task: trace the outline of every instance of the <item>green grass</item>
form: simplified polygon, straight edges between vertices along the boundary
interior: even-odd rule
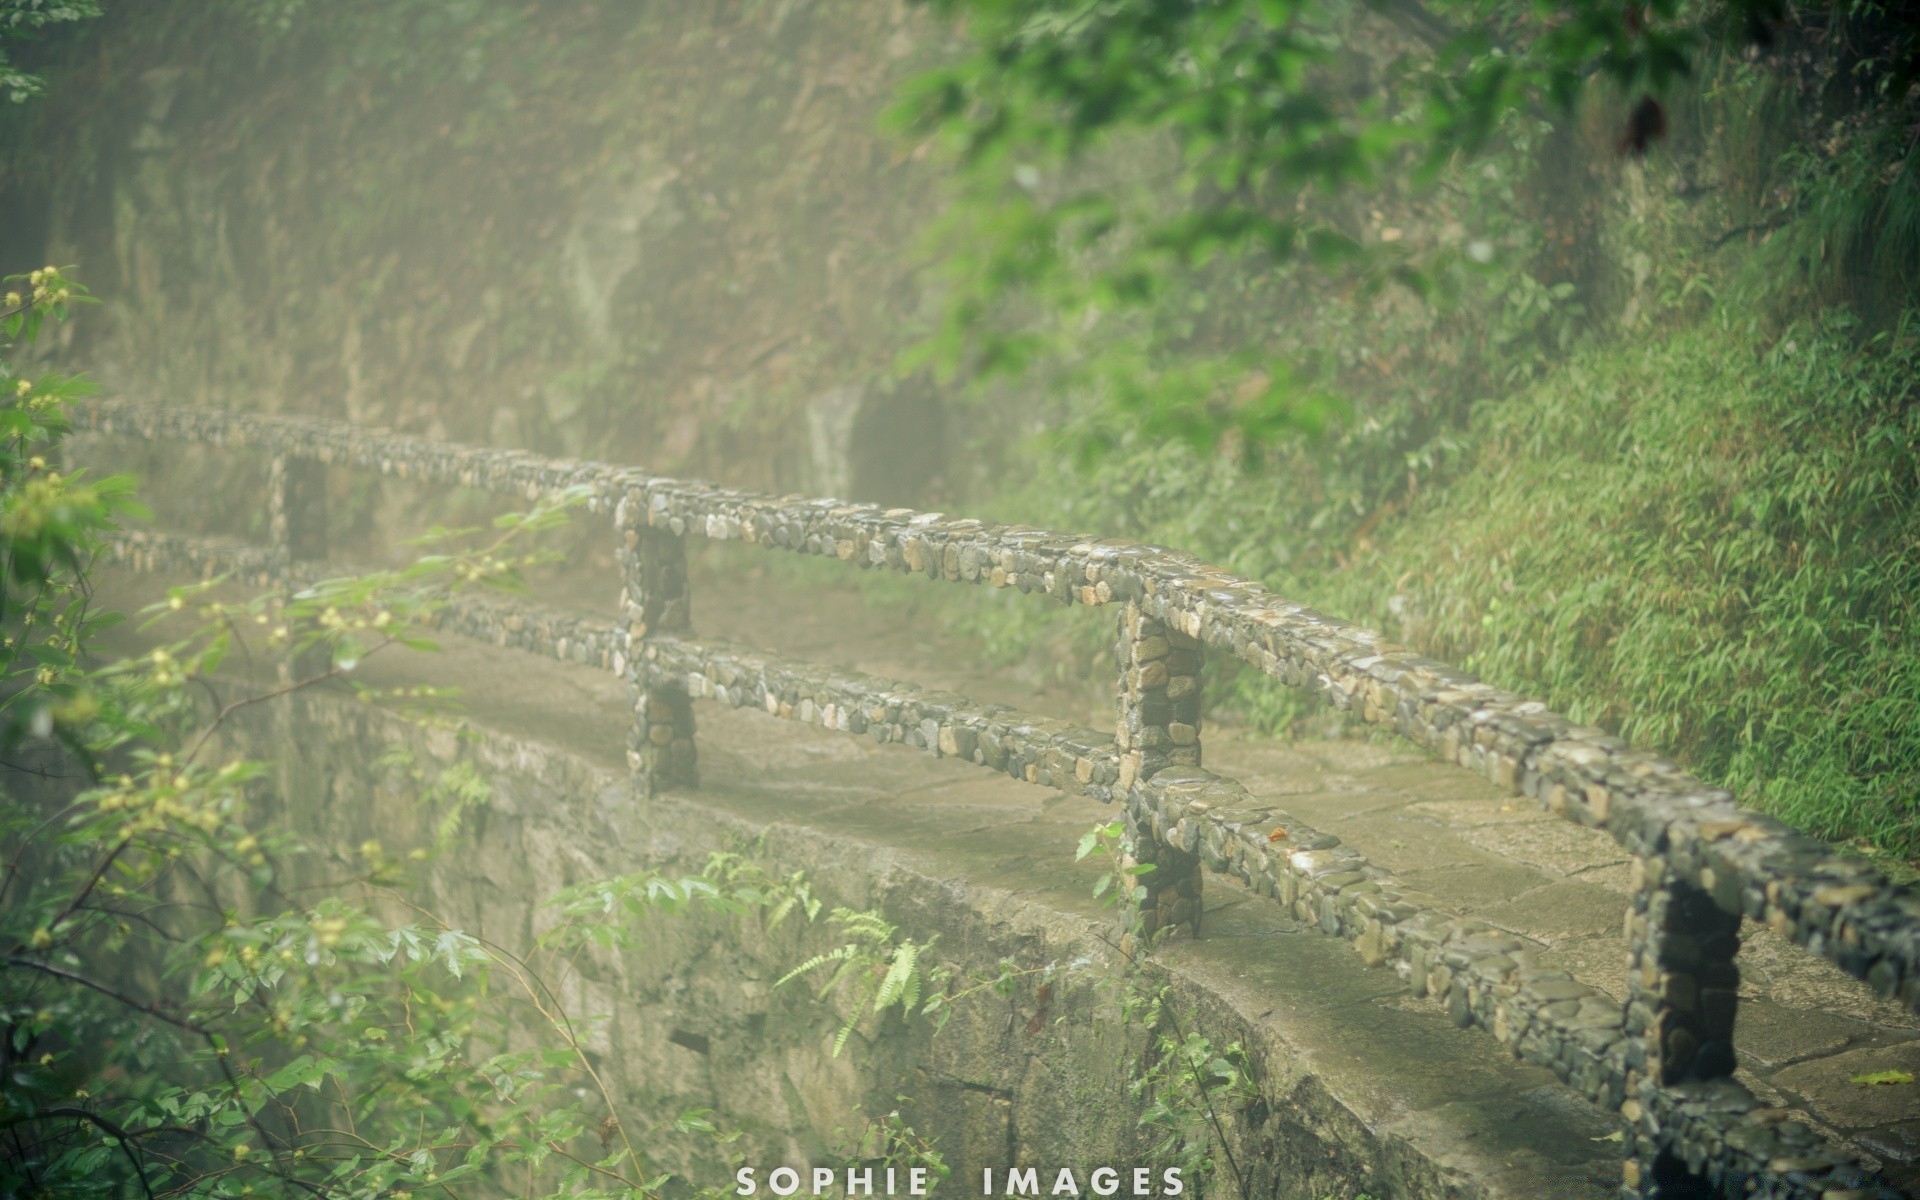
[[[1766,337],[1716,319],[1637,346],[1590,352],[1514,400],[1481,411],[1466,468],[1450,485],[1388,528],[1351,568],[1298,580],[1310,601],[1388,630],[1502,685],[1542,696],[1572,717],[1613,728],[1639,746],[1670,751],[1752,803],[1829,839],[1863,838],[1905,859],[1920,855],[1920,418],[1914,383],[1920,339],[1904,330],[1859,349],[1837,323]]]

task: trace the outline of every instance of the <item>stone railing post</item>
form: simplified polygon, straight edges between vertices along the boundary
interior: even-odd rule
[[[684,536],[648,525],[642,505],[622,501],[616,508],[616,528],[623,587],[619,603],[624,621],[625,671],[632,703],[633,721],[629,731],[628,760],[636,790],[643,798],[676,786],[691,787],[698,785],[692,701],[684,686],[649,686],[646,675],[646,641],[652,637],[685,635],[691,632],[689,584]]]
[[[1119,614],[1115,653],[1118,681],[1116,742],[1120,757],[1120,786],[1123,792],[1172,766],[1199,767],[1202,759],[1199,738],[1203,650],[1199,642],[1145,614],[1135,602],[1128,602]],[[1203,868],[1198,856],[1171,844],[1166,831],[1139,806],[1127,806],[1126,866],[1151,863],[1154,869],[1138,877],[1147,895],[1139,911],[1142,932],[1149,940],[1162,930],[1185,926],[1197,937],[1201,922]]]
[[[274,455],[269,463],[269,545],[275,550],[282,572],[298,562],[324,560],[327,555],[327,502],[323,465],[285,455]]]
[[[1629,1052],[1627,1090],[1631,1130],[1624,1167],[1623,1196],[1651,1199],[1694,1195],[1705,1183],[1692,1175],[1684,1158],[1659,1146],[1656,1117],[1640,1099],[1645,1089],[1732,1076],[1735,1066],[1733,1038],[1739,983],[1737,961],[1741,915],[1725,911],[1705,890],[1674,877],[1666,858],[1652,855],[1634,860],[1634,900],[1627,918],[1629,965],[1626,1033],[1637,1041]]]

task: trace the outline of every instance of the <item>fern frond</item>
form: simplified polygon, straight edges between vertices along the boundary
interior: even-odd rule
[[[873,1008],[877,1014],[904,997],[910,980],[915,978],[919,949],[914,942],[905,942],[895,949],[889,968],[874,997]]]
[[[844,945],[827,952],[815,955],[793,969],[776,981],[774,987],[780,987],[794,979],[830,962],[845,960],[857,952],[857,947],[850,945]],[[836,972],[835,980],[840,976]]]

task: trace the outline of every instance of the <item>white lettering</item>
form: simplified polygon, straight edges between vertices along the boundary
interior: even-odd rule
[[[873,1195],[873,1189],[872,1168],[867,1168],[856,1174],[853,1168],[848,1167],[846,1175],[846,1190],[848,1195],[860,1194]]]
[[[1182,1168],[1167,1168],[1163,1173],[1164,1195],[1169,1197],[1180,1196],[1184,1191],[1184,1184],[1181,1177]]]
[[[737,1196],[753,1196],[757,1191],[754,1168],[749,1167],[742,1167],[736,1173],[736,1180],[739,1186],[736,1191]]]
[[[792,1168],[780,1167],[771,1172],[769,1178],[769,1190],[777,1196],[790,1196],[799,1189],[799,1176]],[[784,1186],[781,1180],[785,1177]]]
[[[1072,1195],[1076,1196],[1080,1194],[1076,1179],[1072,1170],[1068,1168],[1061,1168],[1058,1173],[1052,1189],[1051,1195]]]
[[[812,1183],[811,1190],[813,1195],[819,1195],[832,1188],[836,1174],[831,1167],[813,1167],[812,1172]]]
[[[1112,1196],[1119,1190],[1119,1175],[1113,1168],[1102,1167],[1093,1171],[1090,1177],[1090,1185],[1095,1194],[1102,1196]]]
[[[1040,1194],[1036,1168],[1029,1167],[1024,1169],[1014,1168],[1009,1170],[1006,1188],[1007,1194],[1036,1196]]]
[[[915,1166],[909,1171],[910,1194],[918,1196],[927,1194],[926,1189],[926,1179],[928,1168]]]
[[[1144,1196],[1150,1194],[1151,1186],[1151,1168],[1137,1167],[1132,1170],[1133,1196]]]

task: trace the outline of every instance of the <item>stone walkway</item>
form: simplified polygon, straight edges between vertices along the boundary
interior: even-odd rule
[[[1552,817],[1464,772],[1383,740],[1274,741],[1215,724],[1203,731],[1207,765],[1346,843],[1453,908],[1548,948],[1542,958],[1617,996],[1624,990],[1628,860],[1608,836]],[[703,771],[717,794],[754,795],[762,813],[783,806],[813,826],[885,833],[916,853],[947,847],[997,883],[1030,875],[1037,890],[1060,888],[1075,832],[1113,812],[959,764],[710,705],[701,705]],[[1742,1000],[1737,1035],[1741,1078],[1758,1097],[1846,1143],[1909,1191],[1920,1191],[1920,1084],[1872,1087],[1848,1082],[1857,1074],[1897,1068],[1920,1077],[1920,1019],[1751,923],[1741,956]],[[1429,1125],[1450,1105],[1486,1110],[1444,1120],[1421,1137],[1482,1137],[1481,1149],[1520,1173],[1547,1169],[1515,1148],[1502,1149],[1497,1096],[1528,1122],[1561,1109],[1562,1139],[1603,1144],[1525,1151],[1557,1160],[1555,1196],[1607,1195],[1619,1169],[1608,1153],[1605,1118],[1542,1070],[1513,1062],[1485,1035],[1451,1029],[1440,1008],[1326,938],[1360,978],[1326,986],[1341,1002],[1360,1043],[1323,1054],[1316,1069],[1361,1073],[1355,1092],[1388,1089],[1377,1110]],[[979,651],[906,611],[864,602],[860,577],[800,587],[782,570],[744,570],[731,560],[723,576],[695,565],[695,627],[700,633],[1111,729],[1112,715],[1083,694],[1034,682],[1041,672],[992,666]],[[573,746],[589,744],[615,765],[624,736],[623,689],[612,677],[539,663],[538,672],[564,681],[546,703],[505,708],[499,676],[531,673],[526,655],[471,646],[429,670],[464,682],[475,718],[525,735]],[[1210,877],[1211,938],[1319,942],[1265,902]],[[1397,1012],[1460,1058],[1457,1075],[1433,1061],[1402,1083],[1376,1063],[1363,1033]],[[1274,1011],[1313,1009],[1296,982]],[[1239,975],[1250,984],[1281,969],[1251,959]],[[1487,1194],[1547,1195],[1517,1180]],[[1172,951],[1211,960],[1223,952],[1216,944]],[[1061,620],[1098,619],[1098,613],[1071,609]]]
[[[1245,729],[1216,723],[1204,729],[1205,764],[1320,829],[1337,835],[1372,861],[1456,910],[1548,948],[1541,960],[1617,997],[1624,995],[1627,965],[1623,926],[1629,900],[1629,858],[1609,835],[1547,815],[1524,798],[1505,796],[1475,776],[1384,738],[1287,742],[1255,736]],[[1747,923],[1740,960],[1742,987],[1736,1038],[1741,1080],[1760,1099],[1852,1146],[1908,1189],[1920,1193],[1920,1085],[1870,1086],[1848,1082],[1859,1074],[1895,1069],[1920,1077],[1920,1015],[1872,995],[1865,986],[1758,925]],[[1112,714],[1061,688],[1016,683],[955,638],[863,599],[856,576],[844,584],[809,587],[805,604],[784,602],[777,586],[697,589],[697,627],[701,633],[1072,719],[1111,730]],[[1394,1003],[1427,1011],[1433,1005],[1408,993]],[[1210,879],[1214,906],[1235,900]],[[1100,614],[1074,609],[1060,619],[1088,620]]]

